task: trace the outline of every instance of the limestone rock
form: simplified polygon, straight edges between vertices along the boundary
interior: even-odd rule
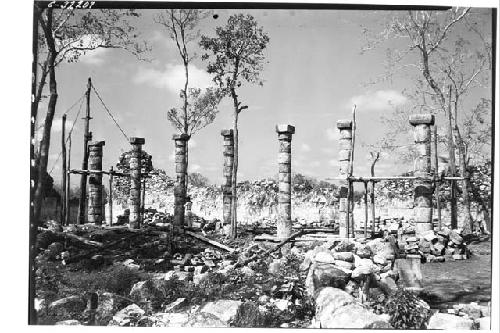
[[[186,303],[186,298],[178,298],[178,299],[171,303],[165,306],[164,311],[166,312],[170,312],[178,310],[178,309],[183,307]]]
[[[313,277],[314,285],[315,289],[322,287],[327,287],[327,286],[343,288],[349,279],[349,275],[342,270],[337,268],[333,265],[327,264],[314,264]],[[313,267],[310,268],[313,269]]]
[[[331,252],[321,251],[316,254],[314,258],[314,261],[320,263],[333,264],[335,263],[335,259],[333,254]]]
[[[209,302],[202,306],[199,312],[207,313],[213,315],[222,321],[223,323],[228,324],[231,319],[236,315],[237,311],[240,306],[242,302],[233,300],[218,300],[214,302]]]
[[[365,245],[358,245],[360,246],[356,247],[356,255],[357,255],[361,258],[370,258],[372,254],[372,252],[369,246]]]
[[[334,250],[337,252],[352,252],[356,247],[356,243],[352,241],[346,240],[342,240],[340,243],[335,246]]]
[[[437,239],[437,236],[433,230],[429,230],[420,235],[422,238],[429,242],[433,242],[432,241]]]
[[[456,230],[452,230],[449,235],[449,237],[450,241],[457,245],[458,245],[462,244],[463,240],[463,239]]]
[[[140,303],[157,298],[157,295],[162,295],[159,285],[161,282],[161,280],[148,280],[144,281],[140,281],[133,285],[129,294],[131,298]]]
[[[100,294],[98,298],[98,305],[96,310],[96,314],[95,316],[97,325],[107,325],[112,318],[115,312],[119,305],[127,301],[120,299],[116,299],[112,293],[105,292]]]
[[[376,325],[380,325],[380,322],[386,322],[384,317],[377,315],[359,304],[349,304],[344,306],[329,314],[323,313],[320,322],[322,328],[351,328],[358,329],[367,328]]]
[[[179,327],[183,326],[187,324],[189,320],[189,314],[187,313],[157,313],[153,315],[157,322],[156,326],[169,327]]]
[[[82,326],[82,324],[77,320],[65,320],[63,321],[59,321],[54,324],[56,325],[60,325],[77,326]]]
[[[392,294],[396,293],[396,292],[398,288],[396,283],[391,277],[387,276],[386,276],[382,278],[381,278],[378,283],[383,292],[388,295],[392,295]]]
[[[472,329],[473,324],[472,320],[457,316],[449,314],[443,313],[436,313],[431,317],[427,326],[427,329],[433,329],[456,330],[468,330]]]
[[[351,262],[346,261],[342,260],[335,260],[335,266],[336,266],[342,269],[351,270],[354,268],[354,264]]]
[[[221,319],[214,315],[210,313],[203,312],[199,312],[190,317],[189,321],[183,325],[181,326],[186,327],[204,327],[202,328],[209,327],[229,327],[229,324],[221,320]]]
[[[354,263],[354,256],[352,252],[333,252],[333,256],[335,260],[338,260],[352,263],[353,261]]]
[[[324,315],[328,316],[343,306],[354,303],[356,302],[354,298],[346,292],[340,289],[331,287],[325,287],[320,290],[317,295],[315,300],[316,306],[316,317],[321,321]]]
[[[131,323],[133,319],[137,319],[144,315],[145,311],[141,309],[138,305],[134,304],[131,304],[114,315],[112,320],[111,321],[108,326],[127,326]]]
[[[373,258],[373,262],[380,265],[386,265],[387,263],[387,261],[385,257],[379,254],[375,254]]]

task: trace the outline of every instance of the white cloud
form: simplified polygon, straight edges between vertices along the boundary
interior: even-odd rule
[[[306,143],[302,143],[300,147],[301,150],[305,152],[311,151],[311,147],[307,144]]]
[[[394,90],[380,90],[373,92],[374,91],[369,91],[364,94],[355,96],[350,99],[349,108],[354,104],[357,106],[357,110],[364,111],[383,111],[406,103],[407,99],[404,95]]]
[[[334,154],[337,150],[333,148],[327,147],[324,147],[320,148],[321,151],[326,154]]]
[[[175,151],[174,148],[168,158],[170,162],[171,161],[174,161],[175,159]]]
[[[201,168],[201,166],[197,164],[189,164],[188,172],[196,172],[200,170]]]
[[[197,142],[193,139],[190,139],[188,142],[189,148],[194,148],[198,146]]]
[[[333,167],[338,167],[340,166],[339,161],[335,159],[332,159],[328,161],[328,164]]]
[[[319,167],[320,166],[320,162],[318,161],[310,161],[309,164],[309,166],[315,168],[315,167]]]
[[[184,86],[185,78],[184,67],[181,65],[177,65],[167,64],[163,70],[141,67],[133,79],[134,83],[139,84],[143,84],[145,83],[157,88],[166,89],[177,95]],[[208,87],[213,86],[213,82],[209,74],[203,70],[198,68],[194,65],[190,65],[189,70],[189,86],[203,89]]]
[[[327,128],[325,133],[328,140],[331,141],[336,141],[340,139],[340,134],[339,130],[335,128],[329,128],[331,127]]]
[[[104,48],[97,48],[97,49],[86,52],[85,54],[80,57],[80,61],[83,63],[90,65],[100,65],[105,62],[104,55],[108,53],[109,50]]]

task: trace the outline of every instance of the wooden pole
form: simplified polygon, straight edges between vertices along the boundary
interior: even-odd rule
[[[435,180],[439,179],[438,178],[439,173],[438,152],[438,147],[437,126],[435,125],[433,126],[434,132],[434,163],[435,167],[434,174]],[[438,230],[441,230],[442,226],[441,210],[440,203],[440,196],[439,185],[441,184],[436,181],[435,181],[435,196],[437,212],[438,222]]]
[[[68,194],[66,191],[66,183],[67,179],[66,178],[67,174],[66,169],[66,145],[65,140],[66,114],[63,114],[62,119],[61,143],[62,163],[62,190],[63,194],[62,203],[61,216],[60,220],[62,225],[66,225],[65,216],[66,218],[66,205],[67,201],[66,198]]]
[[[375,181],[371,180],[370,199],[371,203],[372,221],[372,237],[375,233],[375,219],[376,215],[375,208]],[[371,152],[370,154],[373,159],[370,170],[372,179],[373,178],[375,177],[375,165],[380,157],[380,152]]]
[[[368,236],[368,215],[369,217],[368,208],[368,184],[365,180],[364,185],[364,196],[365,214],[364,233],[364,237],[367,238]]]
[[[69,225],[71,207],[70,209],[70,177],[71,177],[69,172],[67,172],[66,191],[65,189],[66,194],[66,198],[65,196],[66,202],[66,210],[65,221],[65,225]],[[71,166],[71,148],[72,142],[71,137],[71,133],[69,133],[68,140],[68,154],[67,159],[68,157],[67,164],[67,170],[69,170]]]
[[[111,166],[109,173],[109,192],[108,201],[109,207],[108,205],[109,216],[109,220],[108,222],[109,226],[112,226],[113,222],[113,166]]]
[[[85,125],[83,154],[82,169],[87,171],[88,165],[88,142],[91,141],[92,135],[89,129],[90,116],[90,102],[91,82],[91,78],[88,78],[87,90],[86,95],[86,110]],[[82,224],[85,222],[86,200],[86,192],[87,178],[87,174],[81,174],[80,191],[79,211],[78,220],[78,224]]]
[[[141,202],[141,206],[140,210],[141,214],[141,221],[144,221],[145,213],[145,190],[146,180],[144,177],[142,180],[142,185]]]
[[[355,237],[355,232],[354,209],[354,193],[353,182],[349,180],[349,184],[348,207],[348,235],[353,238]],[[353,173],[354,161],[355,146],[356,124],[356,105],[354,105],[352,112],[352,139],[351,144],[352,144],[350,160],[350,166],[349,177],[352,177]]]
[[[375,233],[375,220],[376,216],[375,205],[375,182],[373,181],[371,181],[370,198],[371,205],[372,223],[372,235],[376,234]]]

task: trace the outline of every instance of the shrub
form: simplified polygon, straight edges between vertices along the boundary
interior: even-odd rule
[[[383,312],[390,315],[390,324],[396,329],[425,329],[431,313],[429,305],[413,293],[400,288],[395,294],[389,297],[383,308]]]
[[[266,316],[259,311],[259,306],[254,302],[249,301],[242,304],[238,309],[235,317],[233,321],[232,326],[239,327],[253,327],[251,328],[265,327],[266,320]]]

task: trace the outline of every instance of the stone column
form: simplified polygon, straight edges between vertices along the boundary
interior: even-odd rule
[[[175,163],[176,181],[174,189],[174,230],[177,232],[184,229],[184,225],[185,207],[184,207],[186,196],[185,182],[187,169],[186,160],[186,149],[190,136],[186,134],[176,134],[172,136],[175,143]]]
[[[137,229],[140,227],[140,209],[141,187],[141,170],[142,166],[141,164],[142,146],[145,142],[145,138],[132,137],[129,141],[132,146],[132,149],[130,153],[130,158],[129,162],[130,166],[130,182],[129,205],[130,212],[129,223],[130,228]]]
[[[277,238],[281,240],[285,239],[291,235],[292,226],[291,219],[291,144],[292,136],[295,132],[295,127],[290,125],[276,125],[276,132],[278,133],[279,147],[278,161],[279,167],[279,183],[278,206]]]
[[[91,173],[89,177],[88,194],[89,194],[88,201],[88,223],[95,223],[95,225],[102,225],[104,215],[103,206],[103,196],[102,173]],[[93,170],[102,171],[102,161],[104,141],[94,141],[88,143],[89,157],[89,165],[88,163],[89,170]]]
[[[432,215],[432,207],[433,185],[430,179],[431,175],[431,127],[434,123],[434,116],[430,114],[416,114],[410,116],[409,121],[414,128],[414,137],[417,154],[414,164],[414,175],[418,177],[429,177],[429,180],[415,180],[414,209],[414,217],[416,224],[416,235],[421,234],[426,231],[433,230]]]
[[[340,148],[339,153],[339,173],[340,177],[346,177],[346,179],[340,181],[339,220],[339,235],[342,237],[349,237],[348,230],[352,236],[354,232],[352,223],[349,231],[348,224],[349,219],[348,212],[348,197],[349,183],[347,178],[350,174],[350,160],[352,152],[352,120],[337,120],[337,127],[340,131],[340,137],[339,144]]]
[[[231,209],[232,195],[232,171],[234,159],[234,140],[233,129],[223,130],[222,129],[221,134],[223,136],[224,144],[224,149],[223,154],[224,158],[222,191],[223,195],[223,223],[226,225],[231,224],[231,219],[232,213]]]

